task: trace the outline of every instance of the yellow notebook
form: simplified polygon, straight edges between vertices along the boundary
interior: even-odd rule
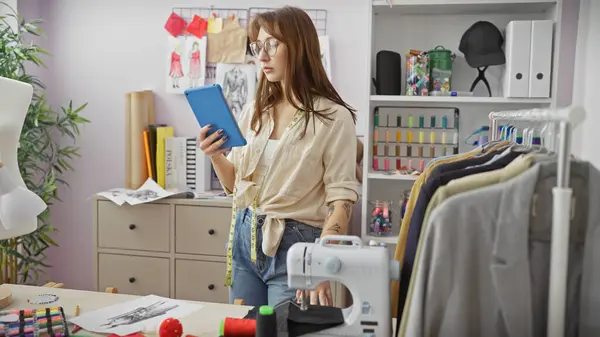
[[[165,178],[166,180],[165,171],[165,138],[174,136],[174,129],[170,125],[165,127],[157,127],[157,135],[156,139],[157,143],[156,150],[156,174],[157,184],[163,188],[165,188]]]

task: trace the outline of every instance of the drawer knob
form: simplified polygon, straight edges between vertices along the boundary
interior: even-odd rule
[[[215,234],[215,230],[213,229],[209,229],[208,232],[209,235],[211,235]]]
[[[129,280],[130,283],[134,283],[136,281],[135,277],[130,277]]]
[[[134,230],[136,227],[136,225],[134,224],[130,224],[129,227],[130,230]]]
[[[209,290],[212,290],[216,287],[212,284],[210,284],[208,287]]]

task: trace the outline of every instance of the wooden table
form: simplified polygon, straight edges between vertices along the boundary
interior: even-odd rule
[[[7,309],[22,309],[37,308],[51,306],[63,306],[66,316],[73,317],[76,306],[80,306],[80,314],[87,313],[97,309],[139,298],[139,296],[74,290],[66,289],[3,284],[0,287],[7,288],[12,292],[13,302]],[[181,319],[184,330],[184,334],[190,334],[199,337],[215,337],[219,336],[219,331],[220,321],[226,317],[244,317],[251,307],[246,306],[201,302],[194,302],[203,306],[203,308],[186,317]],[[50,293],[58,296],[60,300],[49,305],[33,305],[28,303],[27,299],[36,295],[46,293]],[[100,336],[100,335],[82,330],[76,334],[92,336]],[[147,336],[149,333],[144,332]]]

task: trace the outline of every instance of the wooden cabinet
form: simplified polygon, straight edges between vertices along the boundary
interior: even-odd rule
[[[118,206],[104,198],[96,198],[95,203],[95,240],[95,290],[102,291],[107,287],[117,287],[120,293],[143,295],[152,294],[179,299],[223,303],[229,303],[229,292],[225,286],[226,258],[226,248],[231,220],[231,201],[223,199],[200,200],[182,199],[166,199],[152,203],[133,206],[126,205]],[[332,292],[337,304],[341,303],[343,292],[338,284],[333,284]]]
[[[231,202],[227,200],[210,200],[166,199],[152,203],[133,206],[128,205],[118,206],[104,198],[96,198],[95,203],[95,285],[98,292],[108,287],[117,287],[120,293],[143,295],[153,294],[161,296],[181,299],[223,303],[228,303],[228,289],[224,287],[226,246],[231,216]]]

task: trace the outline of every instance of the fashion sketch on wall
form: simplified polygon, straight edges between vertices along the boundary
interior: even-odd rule
[[[330,81],[332,80],[331,73],[331,65],[330,48],[330,44],[329,37],[327,36],[319,36],[320,47],[321,55],[321,59],[326,72],[328,77]]]
[[[186,75],[188,71],[188,66],[185,39],[184,37],[176,37],[168,36],[167,51],[167,63],[166,90],[168,93],[183,94],[184,90],[189,87],[189,79]]]
[[[185,41],[186,49],[189,65],[187,74],[189,82],[189,87],[192,88],[203,86],[205,77],[206,67],[206,59],[207,37],[205,36],[200,39],[192,36],[188,36]]]
[[[225,97],[234,116],[238,118],[244,107],[253,99],[256,86],[256,66],[251,64],[232,64],[218,63],[216,69],[216,83],[221,85]]]

